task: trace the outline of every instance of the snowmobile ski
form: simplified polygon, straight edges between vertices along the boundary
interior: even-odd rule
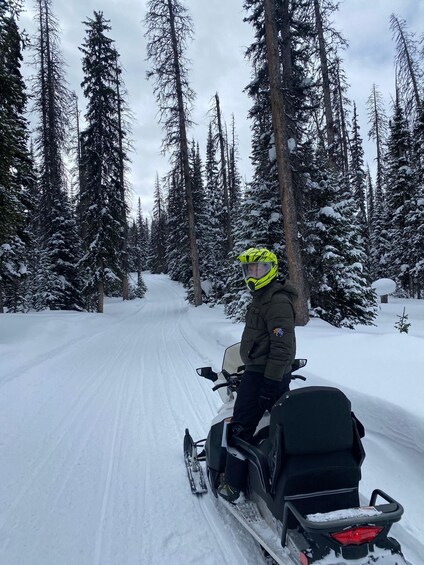
[[[207,492],[207,487],[202,467],[197,454],[197,446],[199,442],[194,442],[190,434],[188,429],[186,429],[184,439],[184,458],[191,490],[193,494],[200,495]]]

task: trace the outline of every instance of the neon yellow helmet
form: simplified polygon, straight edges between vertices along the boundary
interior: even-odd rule
[[[278,261],[276,255],[272,252],[265,248],[249,248],[236,258],[241,262],[244,277],[247,287],[252,291],[259,290],[268,284],[277,277],[278,271]]]

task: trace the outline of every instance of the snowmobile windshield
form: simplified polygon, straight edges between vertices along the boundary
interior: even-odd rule
[[[250,262],[242,264],[243,275],[245,279],[259,279],[263,278],[267,274],[268,274],[272,267],[272,262]]]

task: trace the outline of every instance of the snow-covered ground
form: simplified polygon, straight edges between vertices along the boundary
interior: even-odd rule
[[[208,364],[219,370],[224,349],[239,340],[243,326],[226,320],[221,308],[191,307],[184,300],[184,290],[165,276],[144,275],[148,288],[145,299],[128,302],[107,300],[104,315],[63,312],[43,312],[23,315],[7,314],[0,316],[0,565],[249,565],[265,563],[257,546],[210,494],[197,499],[190,491],[182,456],[182,439],[187,426],[195,439],[203,438],[221,400],[208,381],[197,376],[194,368]],[[401,543],[406,556],[413,565],[424,565],[424,376],[424,301],[390,299],[389,304],[382,304],[376,327],[359,327],[356,331],[336,329],[321,321],[313,320],[304,328],[297,328],[298,356],[309,358],[306,370],[307,384],[335,384],[346,392],[367,430],[361,492],[366,502],[375,487],[381,488],[405,505],[404,517],[391,531]],[[401,334],[393,327],[405,306],[411,325],[409,334]]]

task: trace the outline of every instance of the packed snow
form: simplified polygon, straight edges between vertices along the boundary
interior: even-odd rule
[[[324,522],[354,518],[358,518],[367,517],[377,516],[383,513],[374,507],[361,507],[359,508],[350,508],[324,513],[318,513],[307,515],[306,517],[309,521],[314,522]]]
[[[222,400],[211,389],[212,384],[195,373],[196,367],[210,366],[219,371],[225,347],[239,341],[243,326],[225,318],[222,307],[192,307],[184,300],[185,290],[165,275],[143,275],[148,288],[145,299],[128,302],[108,298],[104,314],[47,311],[28,314],[5,314],[0,316],[0,564],[7,565],[259,565],[266,562],[258,546],[210,493],[198,498],[191,494],[183,461],[182,442],[186,426],[196,440],[206,437],[208,426]],[[394,525],[391,534],[401,542],[406,558],[414,565],[424,564],[424,410],[424,301],[389,298],[388,304],[381,304],[376,325],[353,330],[337,329],[317,319],[297,330],[297,356],[309,359],[303,372],[309,385],[336,385],[352,400],[353,409],[366,428],[364,444],[367,455],[362,469],[361,504],[367,505],[373,488],[380,488],[402,503],[406,511],[400,523]],[[407,335],[394,327],[405,307],[410,325]]]

